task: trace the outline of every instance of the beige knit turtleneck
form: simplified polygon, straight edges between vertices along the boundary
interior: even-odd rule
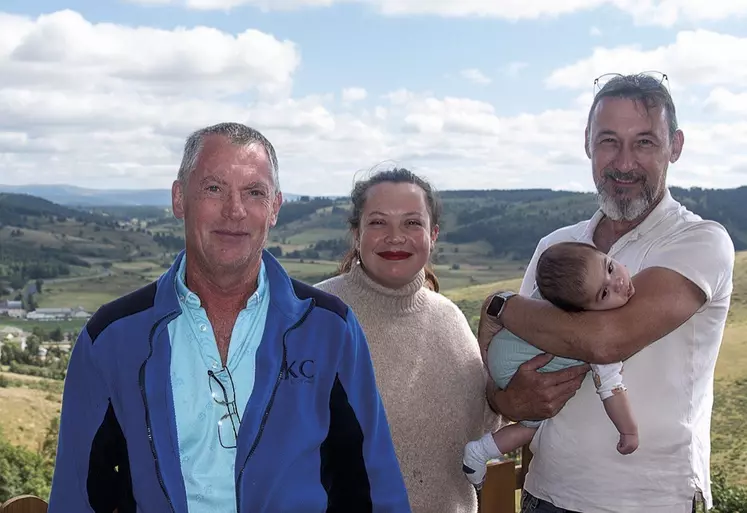
[[[485,397],[486,375],[477,342],[464,315],[455,304],[445,297],[424,287],[424,271],[420,272],[414,281],[399,289],[389,289],[374,282],[357,264],[350,272],[322,282],[316,286],[339,297],[352,308],[366,335],[374,365],[377,384],[384,404],[396,451],[408,491],[413,513],[475,513],[477,509],[476,493],[462,473],[462,456],[465,443],[499,427],[500,420],[487,407]]]

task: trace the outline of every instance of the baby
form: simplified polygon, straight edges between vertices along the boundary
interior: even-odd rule
[[[532,297],[546,299],[565,311],[606,310],[622,307],[635,292],[630,276],[625,267],[591,245],[577,242],[565,242],[553,245],[544,251],[538,260],[536,272],[536,287]],[[622,378],[622,362],[605,365],[591,365],[594,382],[607,414],[620,434],[617,450],[622,454],[630,454],[638,448],[638,431]],[[468,480],[479,489],[485,478],[487,463],[530,442],[542,421],[522,421],[507,426],[476,441],[469,442],[464,449],[463,470]],[[488,366],[491,376],[499,388],[504,389],[521,364],[543,352],[503,328],[493,339],[488,348]],[[584,363],[573,359],[555,357],[540,371],[545,373]]]

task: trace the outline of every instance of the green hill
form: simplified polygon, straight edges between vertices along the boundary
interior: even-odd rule
[[[172,217],[170,210],[157,207],[113,206],[70,208],[29,195],[2,193],[0,197],[0,293],[9,284],[18,289],[26,281],[79,274],[101,275],[101,266],[123,261],[148,260],[158,265],[168,262],[174,253],[183,247],[182,223]],[[439,242],[433,260],[447,288],[483,283],[519,274],[541,237],[555,229],[588,218],[597,208],[594,194],[541,189],[516,190],[446,191],[441,193],[444,209]],[[277,225],[272,231],[268,247],[275,255],[298,267],[298,276],[309,281],[326,278],[349,246],[346,224],[350,206],[347,199],[302,197],[281,207]],[[728,229],[738,250],[747,248],[747,186],[735,189],[717,190],[671,188],[674,197],[703,217],[719,221]],[[324,264],[315,269],[309,268],[309,262]]]
[[[96,274],[101,272],[101,264],[131,259],[156,257],[183,245],[181,237],[172,233],[181,229],[179,225],[165,218],[165,210],[141,209],[137,212],[147,212],[154,216],[151,221],[174,225],[163,233],[146,230],[140,221],[129,216],[133,211],[119,211],[115,208],[109,213],[106,209],[88,210],[76,209],[59,205],[37,197],[23,194],[0,193],[0,296],[4,288],[20,289],[28,280],[67,277],[82,274]]]
[[[539,189],[518,190],[445,191],[441,193],[444,209],[436,263],[483,264],[495,259],[509,259],[525,261],[530,258],[539,239],[555,229],[587,219],[597,208],[595,194]],[[307,258],[338,259],[348,246],[346,224],[349,208],[348,200],[318,198],[284,205],[271,242],[286,255],[293,258]],[[697,214],[722,223],[730,233],[738,250],[747,248],[747,188],[715,190],[694,188],[686,189],[672,187],[671,191],[674,197]]]

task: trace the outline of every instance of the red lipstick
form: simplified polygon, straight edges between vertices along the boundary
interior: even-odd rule
[[[407,252],[403,251],[385,251],[377,253],[379,256],[387,260],[393,260],[395,261],[400,260],[404,260],[412,256],[412,253]]]

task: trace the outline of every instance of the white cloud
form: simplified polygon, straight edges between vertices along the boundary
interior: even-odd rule
[[[628,73],[650,70],[657,70],[667,74],[673,93],[679,88],[689,85],[705,85],[744,84],[747,80],[747,37],[740,37],[703,30],[678,32],[674,43],[652,49],[644,49],[639,46],[622,46],[610,49],[599,47],[595,48],[591,56],[570,65],[559,68],[552,72],[545,82],[548,87],[561,87],[577,89],[592,89],[593,78],[609,72]]]
[[[596,26],[592,26],[590,29],[590,30],[589,34],[594,37],[598,37],[602,35],[602,31],[597,27]]]
[[[314,7],[328,7],[334,4],[357,3],[369,6],[386,15],[406,15],[423,14],[450,17],[489,17],[515,21],[559,16],[576,12],[592,10],[602,6],[612,6],[630,15],[637,24],[669,26],[679,22],[715,21],[747,16],[747,4],[742,0],[639,0],[427,0],[221,0],[129,0],[130,2],[148,5],[155,4],[175,4],[198,10],[218,10],[227,11],[240,6],[252,6],[265,10],[284,10]]]
[[[344,88],[341,93],[295,97],[289,93],[300,58],[294,44],[253,30],[234,36],[209,28],[161,30],[91,23],[70,10],[34,19],[0,14],[0,180],[5,183],[70,183],[87,186],[120,187],[169,187],[179,164],[184,138],[194,129],[221,121],[243,121],[268,135],[279,155],[281,184],[285,191],[312,194],[347,194],[355,172],[386,161],[408,166],[432,179],[438,188],[570,187],[589,190],[592,186],[588,160],[583,152],[583,132],[591,87],[584,86],[566,108],[511,116],[501,115],[492,104],[474,99],[403,89],[372,97],[361,87]],[[681,121],[686,133],[685,155],[669,174],[674,184],[729,187],[744,182],[747,177],[747,125],[738,120],[690,123],[686,116]],[[744,103],[744,94],[716,88],[709,97],[698,95],[698,107],[719,113]],[[712,43],[708,47],[723,68],[733,62],[725,56],[738,39],[711,35],[724,48]],[[580,87],[571,73],[559,72],[559,86]],[[716,68],[736,81],[743,66],[732,70]],[[665,48],[662,52],[669,60],[681,52]],[[574,71],[592,77],[586,65]]]
[[[364,88],[356,87],[352,87],[343,89],[342,94],[342,98],[344,102],[348,102],[350,103],[360,101],[367,97],[367,92]]]
[[[475,84],[484,85],[491,83],[491,79],[485,75],[479,69],[473,68],[464,69],[459,72],[460,76],[465,79]]]
[[[739,93],[735,93],[723,87],[718,87],[711,91],[704,103],[704,107],[709,111],[713,111],[717,113],[738,116],[747,116],[747,92]]]
[[[247,30],[235,36],[209,27],[179,28],[170,31],[145,27],[136,28],[108,23],[92,24],[76,12],[65,10],[31,19],[26,17],[0,14],[0,73],[5,87],[16,87],[29,84],[52,91],[75,90],[117,91],[124,90],[160,94],[173,94],[182,85],[189,84],[190,94],[228,95],[250,90],[266,94],[286,93],[292,85],[292,77],[300,61],[295,45],[256,30]]]

